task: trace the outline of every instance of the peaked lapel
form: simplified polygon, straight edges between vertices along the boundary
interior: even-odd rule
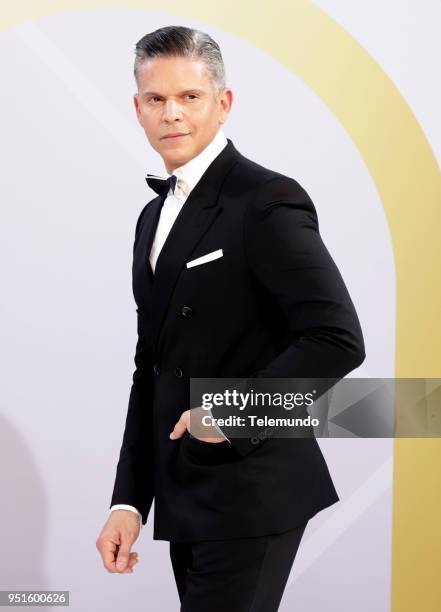
[[[209,166],[191,192],[180,211],[170,231],[158,257],[152,284],[153,292],[151,336],[153,348],[156,352],[160,333],[178,277],[189,256],[215,219],[221,213],[222,209],[218,202],[222,184],[228,172],[239,159],[240,154],[235,148],[231,140],[227,139],[227,144]],[[148,257],[159,217],[159,212],[163,199],[159,197],[159,201],[152,209],[152,217],[157,219],[148,237],[147,263],[151,273]]]
[[[161,209],[164,198],[158,196],[150,201],[142,215],[140,222],[139,232],[135,241],[132,271],[132,284],[134,296],[139,307],[143,307],[151,303],[154,277],[150,263],[149,256],[152,246],[156,229],[159,219]]]

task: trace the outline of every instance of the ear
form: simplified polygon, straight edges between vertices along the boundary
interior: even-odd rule
[[[138,121],[142,126],[141,119],[141,114],[140,107],[139,98],[137,93],[135,93],[133,97],[133,100],[137,116]]]
[[[231,89],[225,89],[220,97],[220,114],[219,123],[223,124],[226,120],[231,109],[233,98],[233,93]]]

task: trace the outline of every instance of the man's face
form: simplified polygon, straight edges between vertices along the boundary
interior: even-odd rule
[[[139,123],[143,128],[150,144],[161,156],[169,173],[199,154],[210,142],[226,119],[232,104],[232,91],[225,88],[217,98],[203,61],[180,57],[157,57],[146,60],[140,67],[138,78],[138,92],[133,97]],[[182,134],[176,137],[170,137],[171,134]]]

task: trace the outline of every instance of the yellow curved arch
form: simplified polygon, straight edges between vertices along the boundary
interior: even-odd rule
[[[126,0],[122,2],[107,0],[29,0],[21,3],[12,3],[2,15],[2,29],[67,10],[74,12],[99,8],[112,8],[168,11],[170,15],[169,23],[178,23],[194,18],[230,32],[258,47],[289,68],[315,91],[338,118],[353,140],[368,167],[379,192],[391,230],[397,278],[396,377],[441,378],[441,339],[437,318],[441,310],[439,227],[441,223],[441,179],[438,166],[425,136],[407,104],[381,68],[357,42],[337,23],[307,0],[280,0],[276,3],[251,0],[234,1],[226,0],[221,4],[199,0],[171,1]],[[439,478],[441,471],[441,442],[436,439],[399,439],[394,442],[394,488],[392,608],[394,612],[436,611],[441,600],[441,583],[436,572],[441,555],[441,541],[436,511],[441,505]]]

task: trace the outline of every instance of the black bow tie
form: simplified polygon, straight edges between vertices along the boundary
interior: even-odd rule
[[[172,174],[166,179],[159,177],[155,175],[147,174],[146,179],[147,184],[160,196],[167,196],[171,187],[173,194],[174,192],[177,180],[177,176]]]

